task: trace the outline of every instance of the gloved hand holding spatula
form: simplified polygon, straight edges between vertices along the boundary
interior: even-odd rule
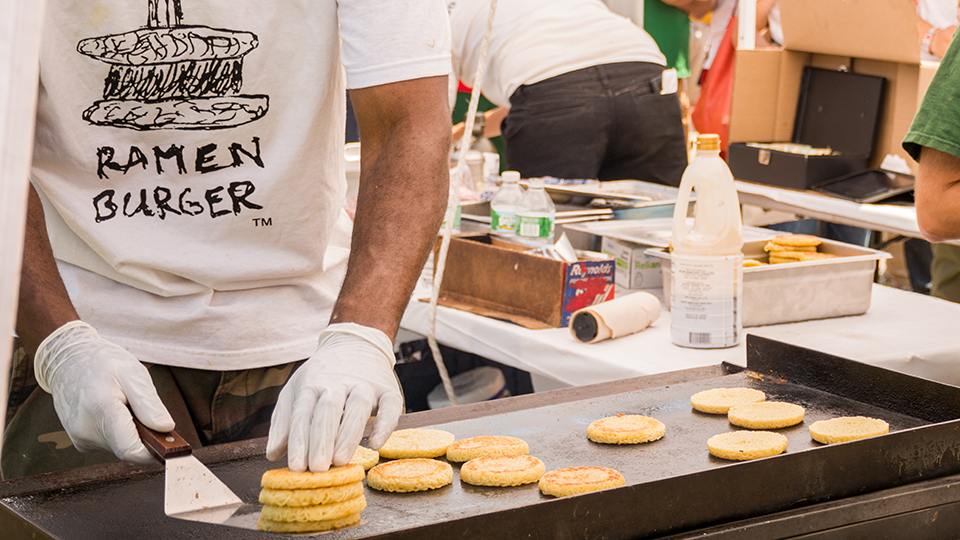
[[[155,431],[168,432],[174,429],[173,419],[160,400],[146,367],[125,349],[102,338],[94,328],[81,321],[73,321],[65,324],[49,335],[40,345],[34,358],[35,375],[40,386],[52,395],[58,417],[74,445],[81,452],[104,450],[111,452],[122,460],[145,464],[156,462],[141,441],[130,414],[130,408],[142,423]]]

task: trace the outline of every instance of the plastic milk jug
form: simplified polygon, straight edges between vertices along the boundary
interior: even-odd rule
[[[739,202],[732,175],[726,164],[719,156],[719,136],[712,134],[700,134],[697,140],[697,153],[683,173],[673,218],[671,265],[671,341],[680,346],[698,348],[719,348],[737,345],[742,333],[742,289],[743,285],[742,224]],[[691,189],[697,192],[693,226],[689,230],[686,217]]]
[[[491,230],[500,231],[512,234],[516,233],[518,219],[517,214],[521,208],[523,193],[519,185],[520,173],[516,171],[505,171],[502,176],[502,185],[490,201],[491,215]]]

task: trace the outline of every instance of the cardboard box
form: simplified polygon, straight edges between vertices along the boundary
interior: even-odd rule
[[[915,3],[901,0],[778,0],[781,16],[781,22],[786,48],[791,50],[910,64],[920,64],[920,40]]]
[[[651,246],[604,236],[602,240],[602,253],[614,257],[615,263],[615,281],[617,286],[626,289],[646,289],[662,287],[662,275],[660,269],[660,259],[647,254],[646,252]]]
[[[452,237],[447,255],[444,274],[438,297],[439,304],[491,317],[509,320],[527,328],[538,329],[562,327],[567,326],[572,313],[581,308],[614,299],[614,262],[612,257],[594,252],[578,252],[579,262],[567,263],[532,254],[527,247],[495,241],[492,234],[465,234]],[[435,257],[439,247],[434,252]]]
[[[783,49],[737,50],[731,107],[730,143],[786,141],[792,137],[803,68],[809,66],[884,77],[887,81],[873,155],[868,160],[865,168],[877,168],[888,153],[904,157],[915,173],[917,165],[902,149],[900,142],[905,135],[938,63],[920,62],[919,35],[915,5],[901,0],[877,0],[854,2],[847,0],[779,0],[785,45]]]

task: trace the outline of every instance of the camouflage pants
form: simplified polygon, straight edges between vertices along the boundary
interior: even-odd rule
[[[281,388],[302,361],[266,368],[235,371],[209,371],[147,364],[150,374],[163,402],[175,420],[177,430],[193,447],[267,436],[271,415]],[[81,453],[75,449],[57,417],[51,396],[36,384],[32,360],[19,345],[15,343],[5,428],[0,455],[0,472],[3,480],[107,462],[117,461],[113,455],[105,452]]]

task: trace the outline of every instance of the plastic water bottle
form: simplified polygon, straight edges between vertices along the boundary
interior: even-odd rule
[[[448,213],[453,199],[455,186],[459,169],[453,166],[450,170],[450,182],[447,209]],[[458,202],[453,218],[452,234],[459,234],[461,230],[462,203]],[[464,167],[462,177],[460,177],[460,183],[462,186],[464,182],[470,182],[470,172],[468,168]],[[446,214],[444,214],[444,220],[442,221],[439,233],[442,235],[446,228]]]
[[[522,207],[518,212],[517,235],[529,243],[540,244],[553,244],[555,213],[555,206],[552,200],[545,190],[542,177],[529,180],[528,188],[521,200]]]
[[[505,171],[502,176],[502,184],[490,202],[491,214],[491,230],[513,234],[516,233],[518,219],[517,214],[521,207],[523,193],[519,185],[520,174],[516,171]]]
[[[500,172],[500,157],[498,153],[494,152],[483,152],[483,190],[480,194],[481,200],[491,200],[502,183]]]
[[[742,290],[743,286],[742,223],[738,198],[732,174],[726,164],[719,156],[719,136],[712,134],[700,134],[697,140],[697,153],[685,170],[682,177],[673,217],[671,265],[671,341],[680,346],[698,348],[720,348],[738,345],[742,332]],[[693,227],[688,229],[686,215],[691,189],[697,192]]]
[[[483,152],[483,180],[485,185],[495,185],[500,183],[500,157],[498,153],[494,152]]]

